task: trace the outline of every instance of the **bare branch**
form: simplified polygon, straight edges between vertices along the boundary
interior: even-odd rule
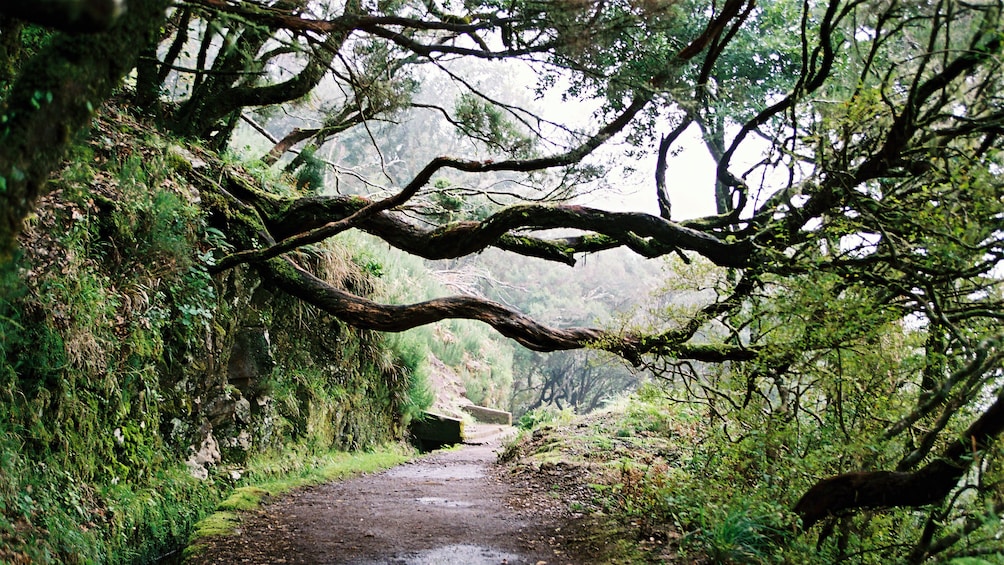
[[[242,251],[222,259],[216,266],[218,272],[242,263],[265,260],[282,254],[303,245],[319,242],[353,227],[377,213],[402,205],[418,193],[440,169],[449,168],[467,172],[512,171],[534,171],[572,164],[578,162],[626,126],[649,101],[649,96],[639,96],[621,114],[576,148],[564,153],[536,159],[493,161],[475,161],[441,157],[432,160],[397,194],[383,200],[369,203],[349,216],[292,236],[266,249]],[[704,235],[703,239],[713,239]]]

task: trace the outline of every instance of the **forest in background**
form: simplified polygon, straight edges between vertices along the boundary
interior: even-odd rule
[[[394,438],[429,399],[421,378],[423,358],[440,355],[458,360],[473,397],[523,410],[548,404],[588,410],[641,375],[654,381],[627,410],[627,423],[593,437],[603,446],[620,443],[609,437],[686,437],[694,447],[623,466],[622,481],[603,493],[609,510],[666,523],[717,562],[1002,562],[1004,392],[1001,369],[1001,259],[1002,7],[999,1],[746,0],[390,1],[71,0],[30,11],[8,4],[0,21],[0,241],[4,254],[3,354],[3,527],[4,559],[121,560],[147,555],[177,539],[215,495],[191,471],[221,486],[244,472],[215,464],[279,448],[313,457],[335,447],[364,448]],[[378,250],[385,244],[432,263],[442,286],[411,282]],[[706,185],[697,185],[679,168],[700,161],[711,170]],[[624,194],[640,186],[650,203],[625,212]],[[695,195],[715,204],[693,218],[682,204]],[[338,241],[361,231],[381,244]],[[611,389],[587,387],[613,375]],[[169,490],[178,507],[157,503]]]

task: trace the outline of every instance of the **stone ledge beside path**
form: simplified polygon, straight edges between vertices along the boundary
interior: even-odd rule
[[[466,405],[461,407],[463,411],[471,415],[478,422],[493,424],[498,424],[508,426],[512,426],[512,417],[511,413],[505,411],[487,408],[474,405]]]

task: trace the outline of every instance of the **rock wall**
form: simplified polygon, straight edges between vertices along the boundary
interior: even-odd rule
[[[408,398],[409,374],[379,334],[353,330],[265,285],[252,268],[239,267],[211,277],[210,267],[229,247],[207,206],[213,195],[186,180],[197,166],[200,179],[216,178],[208,159],[197,164],[124,113],[99,120],[88,142],[80,144],[21,237],[19,253],[0,268],[0,563],[74,563],[141,562],[184,540],[191,525],[239,478],[255,453],[357,449],[402,437],[401,408]],[[319,249],[300,261],[323,261],[326,251]]]

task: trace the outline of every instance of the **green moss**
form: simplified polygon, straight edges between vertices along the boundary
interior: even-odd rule
[[[317,454],[303,448],[297,451],[280,451],[255,457],[250,463],[246,480],[251,484],[237,489],[218,506],[217,511],[199,522],[192,535],[185,553],[189,555],[199,552],[200,539],[211,536],[230,535],[240,523],[243,513],[257,509],[266,497],[282,495],[295,489],[381,470],[403,463],[415,453],[398,445],[390,445],[368,452],[362,453],[330,452]]]
[[[400,436],[406,406],[412,405],[413,362],[388,351],[388,342],[376,334],[352,330],[291,298],[265,294],[252,306],[250,293],[262,283],[242,268],[211,278],[207,270],[214,257],[230,252],[223,231],[245,246],[262,223],[254,212],[226,198],[202,171],[184,168],[165,143],[139,123],[95,125],[107,139],[77,148],[73,163],[52,182],[60,197],[56,204],[42,202],[22,255],[0,271],[0,507],[0,562],[21,559],[39,563],[130,563],[147,561],[185,542],[196,523],[215,508],[236,513],[257,506],[265,496],[309,484],[393,465],[409,455],[401,449],[386,449],[357,459],[330,449],[374,447]],[[227,358],[237,330],[267,321],[278,369],[243,392],[227,384]],[[223,418],[213,423],[225,460],[210,470],[210,480],[195,480],[182,462],[199,441],[206,404],[251,399],[250,421]],[[200,208],[178,172],[199,180]],[[234,493],[230,463],[249,470]],[[203,524],[205,532],[226,529],[225,516]],[[232,440],[245,431],[248,445],[239,448]],[[317,337],[303,338],[304,327],[314,327]]]
[[[615,239],[609,236],[600,234],[586,234],[582,236],[581,244],[579,251],[585,251],[591,249],[603,248],[616,243]]]
[[[223,536],[231,534],[240,525],[240,517],[237,512],[225,511],[218,511],[208,516],[197,524],[193,533],[193,538],[196,539],[215,536]]]
[[[249,486],[236,489],[233,493],[220,503],[219,510],[224,511],[245,511],[257,508],[263,498],[272,494],[268,490],[255,486]]]

